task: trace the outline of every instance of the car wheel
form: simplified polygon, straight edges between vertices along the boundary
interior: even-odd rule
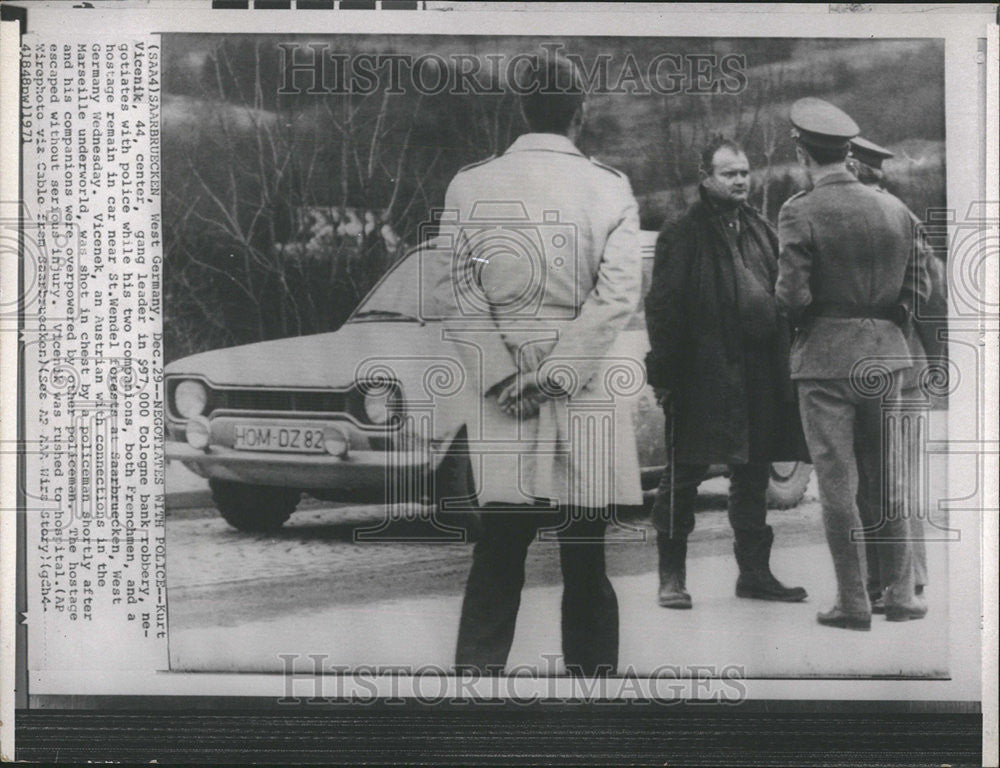
[[[251,485],[215,479],[211,479],[209,483],[214,501],[222,517],[232,526],[240,531],[261,533],[278,531],[294,512],[302,492],[284,488]]]
[[[435,513],[438,521],[450,527],[460,528],[466,532],[467,540],[471,542],[477,541],[482,536],[482,523],[480,513],[475,509],[476,505],[475,487],[471,460],[468,454],[466,433],[464,427],[453,440],[448,452],[439,464],[434,476],[434,497]],[[442,510],[442,500],[447,498],[456,500],[464,498],[468,500],[463,509],[457,510]]]
[[[767,503],[769,508],[786,509],[796,506],[800,503],[808,486],[812,471],[812,466],[804,462],[776,462],[771,464],[769,484],[767,490]]]

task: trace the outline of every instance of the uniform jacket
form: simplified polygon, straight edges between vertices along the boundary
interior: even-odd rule
[[[642,503],[632,410],[645,382],[640,362],[616,351],[621,331],[638,305],[641,292],[641,261],[637,204],[626,176],[583,156],[567,137],[533,132],[519,137],[503,155],[461,171],[448,187],[438,243],[448,266],[441,271],[433,293],[467,374],[475,383],[476,401],[464,404],[479,502],[521,503],[540,497],[587,507]],[[510,374],[549,373],[569,396],[545,400],[537,417],[523,420],[507,416],[496,404],[496,389]]]
[[[928,287],[924,250],[917,247],[912,215],[903,203],[893,196],[864,185],[845,169],[821,178],[810,191],[791,197],[779,212],[780,256],[776,295],[780,308],[799,326],[791,351],[791,374],[793,379],[849,378],[855,365],[869,359],[890,371],[909,368],[913,362],[902,330],[892,319],[817,316],[810,308],[822,303],[891,309],[901,304],[913,309],[918,295],[926,300]]]
[[[916,233],[915,247],[923,249],[921,257],[927,273],[927,300],[919,300],[914,306],[913,320],[903,329],[908,349],[914,364],[904,372],[901,387],[903,391],[921,389],[933,399],[934,385],[928,387],[929,381],[941,387],[945,383],[939,376],[947,376],[947,368],[941,362],[946,353],[946,342],[942,331],[947,328],[947,294],[943,263],[934,255],[922,234],[923,224],[916,215],[910,212],[911,219]],[[882,188],[876,187],[886,194],[892,194]],[[932,371],[928,367],[932,365],[936,368]]]
[[[925,261],[929,278],[929,295],[926,301],[916,304],[913,321],[907,333],[907,342],[916,363],[904,379],[903,388],[919,388],[922,394],[935,403],[950,388],[948,380],[950,375],[947,363],[947,345],[946,332],[948,320],[946,269],[943,261],[929,251]]]
[[[748,460],[748,397],[744,366],[743,338],[737,304],[734,259],[722,222],[710,203],[703,197],[676,221],[665,226],[657,241],[653,275],[644,306],[651,350],[646,360],[650,384],[670,389],[674,400],[676,462],[693,464],[744,463]],[[781,319],[771,345],[770,362],[779,391],[779,434],[771,460],[807,460],[788,370],[789,328]],[[777,275],[777,237],[768,222],[750,205],[742,205],[743,221],[762,246],[771,286]]]

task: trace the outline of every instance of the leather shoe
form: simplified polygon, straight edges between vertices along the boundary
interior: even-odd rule
[[[886,613],[886,604],[883,596],[880,595],[871,599],[871,604],[872,614],[878,615],[882,615]]]
[[[901,622],[911,620],[919,620],[926,616],[928,609],[925,603],[919,602],[902,605],[887,605],[885,609],[886,621]]]
[[[658,603],[661,607],[675,609],[692,609],[692,600],[690,594],[685,591],[677,589],[671,589],[670,586],[665,585],[660,587],[658,594]]]
[[[750,572],[740,573],[736,585],[736,597],[783,602],[801,602],[808,597],[806,590],[801,587],[787,587],[775,578],[768,570],[763,574]]]
[[[821,625],[839,628],[863,631],[870,631],[871,627],[871,619],[870,615],[860,614],[849,614],[836,607],[826,612],[821,612],[817,614],[817,620]]]

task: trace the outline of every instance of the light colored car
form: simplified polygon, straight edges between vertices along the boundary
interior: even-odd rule
[[[404,501],[445,502],[449,508],[467,508],[472,497],[470,453],[464,440],[465,426],[455,420],[462,409],[449,407],[449,401],[462,387],[465,377],[439,321],[425,319],[420,309],[427,285],[420,249],[413,250],[381,280],[338,331],[208,351],[171,362],[165,369],[166,457],[208,479],[218,510],[231,525],[246,532],[276,530],[289,518],[304,493],[323,500],[362,502]],[[667,463],[664,441],[664,417],[648,386],[635,399],[634,416],[644,492],[653,492]],[[806,463],[774,463],[768,495],[770,507],[794,507],[804,494],[811,469]],[[649,348],[641,307],[617,342],[615,353],[640,364]],[[643,232],[644,288],[648,288],[656,233]],[[718,466],[712,472],[723,475],[726,467]]]

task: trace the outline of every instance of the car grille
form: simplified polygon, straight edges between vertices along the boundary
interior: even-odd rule
[[[282,411],[299,412],[341,413],[347,410],[347,393],[331,391],[291,391],[240,389],[214,389],[210,410]]]

